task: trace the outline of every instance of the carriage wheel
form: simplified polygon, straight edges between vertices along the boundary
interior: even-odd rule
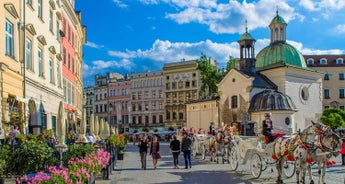
[[[270,161],[268,160],[270,159],[265,159],[262,163],[262,171],[265,171],[268,167]]]
[[[251,169],[251,172],[254,178],[259,178],[261,176],[262,170],[262,162],[261,158],[259,154],[256,153],[252,156],[250,165]]]
[[[296,163],[293,161],[289,161],[285,159],[284,158],[282,168],[283,174],[284,174],[286,178],[291,178],[294,174],[296,170]]]
[[[237,153],[237,149],[234,147],[231,148],[230,157],[230,166],[232,170],[236,171],[238,167],[239,163],[239,157]]]

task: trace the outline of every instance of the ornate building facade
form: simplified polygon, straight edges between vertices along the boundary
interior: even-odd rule
[[[165,85],[164,89],[165,99],[165,122],[164,120],[165,129],[177,129],[187,125],[186,124],[187,117],[186,104],[187,103],[193,100],[198,100],[200,95],[200,88],[201,84],[200,73],[197,69],[197,62],[194,60],[190,61],[184,61],[173,63],[168,63],[163,66],[163,74]]]
[[[135,72],[131,74],[131,100],[130,123],[132,131],[136,130],[141,131],[144,129],[148,130],[155,130],[164,129],[164,101],[163,88],[164,86],[163,71],[159,70],[157,71]]]
[[[345,110],[345,62],[344,64],[345,59],[345,55],[304,55],[306,62],[307,66],[316,70],[321,71],[324,73],[323,79],[322,84],[323,82],[323,110],[331,107],[335,108],[339,108]]]
[[[20,23],[23,21],[22,12],[22,4],[20,0],[5,0],[0,2],[0,28],[1,26],[0,33],[0,82],[0,127],[8,133],[10,129],[6,130],[6,124],[14,121],[13,115],[25,116],[25,106],[28,102],[24,98],[23,72],[22,65],[24,61],[23,54],[23,47],[21,47],[20,42],[22,42],[24,25]],[[6,132],[0,131],[4,134]]]
[[[129,128],[130,104],[131,84],[130,80],[128,76],[123,77],[123,76],[117,73],[108,73],[108,95],[109,93],[108,99],[109,115],[108,122],[111,127],[111,130],[115,128],[116,132],[123,133],[128,133],[129,132]]]

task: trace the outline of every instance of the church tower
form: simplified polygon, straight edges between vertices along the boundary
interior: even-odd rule
[[[273,18],[269,26],[270,30],[270,34],[271,44],[279,42],[281,43],[285,43],[286,41],[286,30],[287,24],[284,19],[280,16],[279,15],[278,11],[277,9],[275,18]]]
[[[254,45],[256,40],[248,33],[248,28],[246,24],[246,26],[245,33],[243,34],[238,42],[240,47],[240,57],[239,62],[240,70],[242,71],[255,72],[255,52]],[[247,20],[246,23],[247,25]]]

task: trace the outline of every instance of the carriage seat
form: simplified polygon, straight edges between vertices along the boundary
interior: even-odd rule
[[[274,133],[273,134],[274,140],[279,137],[283,137],[286,135],[284,133],[276,132]],[[265,137],[265,141],[267,145],[269,142],[269,136],[263,135]]]

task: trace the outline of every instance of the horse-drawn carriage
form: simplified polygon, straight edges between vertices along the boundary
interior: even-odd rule
[[[234,136],[233,145],[230,152],[230,165],[233,170],[237,170],[239,164],[246,164],[250,160],[250,171],[254,178],[260,178],[262,171],[265,171],[269,165],[275,165],[277,161],[272,158],[274,143],[265,143],[262,138],[256,137],[244,137]],[[283,163],[284,163],[283,170],[284,175],[288,178],[293,177],[295,170],[295,163],[284,158]]]
[[[296,172],[296,183],[305,182],[305,171],[307,170],[309,174],[309,179],[312,184],[313,182],[311,171],[311,165],[317,163],[320,176],[319,179],[319,183],[324,183],[325,168],[332,156],[336,156],[339,151],[340,139],[338,135],[333,132],[330,128],[320,123],[313,123],[303,130],[293,135],[287,136],[280,136],[271,143],[267,143],[265,138],[260,136],[256,137],[243,137],[235,136],[233,142],[233,146],[230,153],[230,165],[233,170],[237,170],[239,163],[244,164],[249,160],[251,173],[255,178],[260,178],[262,171],[266,170],[269,165],[275,165],[277,172],[277,183],[282,183],[282,175],[284,174],[287,178],[292,177]]]
[[[193,149],[192,153],[194,157],[197,157],[199,154],[203,160],[206,159],[206,155],[210,155],[210,161],[216,162],[219,163],[220,159],[221,158],[223,165],[225,162],[230,163],[229,157],[230,155],[230,150],[232,145],[231,138],[230,134],[225,133],[221,132],[219,132],[215,135],[217,136],[201,134],[197,134],[193,136]]]

